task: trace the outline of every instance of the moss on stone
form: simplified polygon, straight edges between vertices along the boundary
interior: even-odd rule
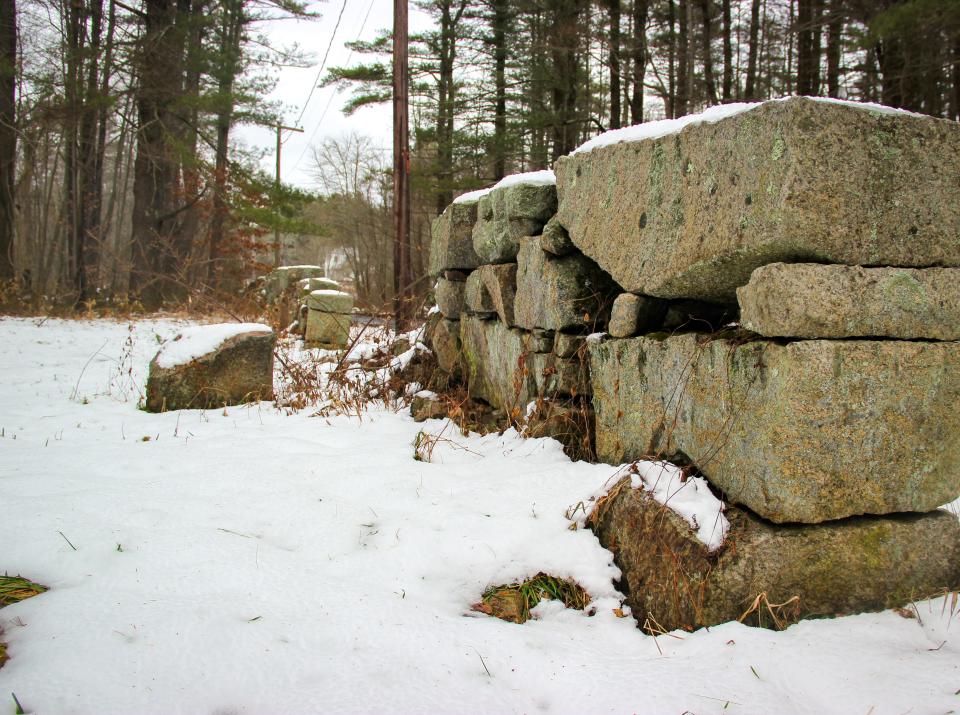
[[[597,505],[589,522],[603,545],[611,550],[623,575],[622,587],[638,625],[653,633],[682,629],[689,630],[736,620],[755,626],[782,628],[803,618],[829,617],[904,605],[913,599],[932,596],[960,584],[960,525],[952,514],[938,511],[928,514],[852,518],[812,526],[771,524],[742,509],[729,506],[726,513],[730,526],[724,547],[712,553],[695,537],[689,524],[669,508],[654,501],[643,490],[631,489],[628,478],[615,486]]]

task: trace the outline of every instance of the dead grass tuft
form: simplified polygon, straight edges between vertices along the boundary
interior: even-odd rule
[[[782,630],[799,620],[800,610],[800,597],[796,595],[781,603],[770,603],[766,592],[762,592],[757,595],[744,613],[738,618],[738,622],[743,623],[747,622],[751,625],[778,630]]]
[[[8,575],[0,576],[0,607],[7,606],[40,594],[46,591],[46,587],[19,576],[13,577]]]
[[[0,576],[0,608],[13,604],[40,594],[46,591],[46,587],[19,576],[14,577],[6,575]],[[9,659],[6,644],[3,640],[3,629],[0,625],[0,669]]]
[[[531,578],[520,582],[492,587],[485,591],[480,602],[472,606],[472,610],[494,616],[515,623],[523,623],[530,619],[530,611],[543,599],[557,600],[563,603],[565,607],[582,611],[590,602],[590,595],[578,584],[573,580],[560,578],[541,572]]]

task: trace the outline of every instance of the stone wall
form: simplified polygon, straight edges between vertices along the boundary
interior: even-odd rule
[[[720,120],[687,119],[679,132],[667,123],[620,130],[557,161],[555,173],[522,174],[456,200],[434,224],[431,262],[442,319],[432,337],[440,366],[465,383],[470,395],[515,418],[534,400],[577,405],[592,417],[584,421],[599,460],[615,465],[640,459],[671,459],[706,478],[727,503],[731,530],[720,552],[708,552],[682,520],[655,517],[666,508],[634,489],[617,489],[594,514],[594,528],[623,571],[628,602],[642,624],[648,616],[665,629],[698,627],[736,618],[762,623],[761,593],[774,622],[896,605],[960,583],[960,523],[936,509],[960,492],[960,124],[886,109],[797,98],[726,110]]]
[[[552,171],[512,176],[491,189],[459,197],[435,222],[432,229],[431,274],[437,280],[435,294],[442,318],[432,333],[433,347],[441,367],[465,383],[470,397],[487,402],[507,420],[515,421],[548,401],[564,411],[572,406],[583,414],[583,425],[590,419],[588,398],[591,388],[585,350],[585,336],[605,329],[617,286],[603,270],[573,246],[562,227],[554,220],[557,202],[556,186]],[[553,436],[582,439],[566,425]]]

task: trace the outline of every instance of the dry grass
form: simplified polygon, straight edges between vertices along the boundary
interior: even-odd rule
[[[444,433],[453,422],[447,421],[439,433],[435,434],[428,433],[424,430],[420,430],[417,434],[414,441],[414,460],[430,463],[433,462],[433,456],[435,448],[441,443],[448,445],[453,449],[468,452],[479,456],[479,453],[475,452],[453,440],[444,436]]]
[[[40,594],[46,591],[46,587],[19,576],[2,575],[0,579],[0,608],[13,604]],[[4,628],[0,627],[0,669],[9,658],[6,643],[2,640]]]
[[[485,591],[480,602],[472,606],[473,610],[517,623],[523,623],[530,619],[530,611],[543,599],[557,600],[563,603],[565,607],[582,611],[590,602],[590,595],[578,584],[572,580],[560,578],[541,572],[531,578],[520,582],[491,587]]]
[[[14,577],[6,575],[0,577],[0,607],[7,606],[40,594],[46,591],[46,587],[19,576]]]
[[[362,419],[365,412],[372,407],[398,411],[407,408],[416,391],[424,388],[435,389],[445,383],[431,352],[417,347],[418,341],[411,342],[406,335],[396,336],[386,328],[367,326],[354,327],[352,341],[343,350],[328,350],[304,348],[298,339],[291,335],[281,336],[274,354],[283,376],[275,390],[277,406],[292,413],[308,408],[315,409],[314,416],[327,417],[346,415]],[[405,360],[399,358],[411,349],[416,351]]]
[[[757,626],[777,630],[783,630],[788,626],[798,621],[800,613],[800,597],[795,595],[781,603],[770,603],[766,592],[762,592],[757,595],[744,613],[738,618],[738,622],[743,623],[752,616]]]

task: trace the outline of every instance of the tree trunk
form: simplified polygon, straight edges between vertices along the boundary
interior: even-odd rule
[[[86,9],[84,1],[70,1],[63,4],[66,37],[65,56],[64,94],[65,104],[62,129],[64,148],[64,184],[63,221],[66,231],[68,285],[77,302],[87,299],[86,278],[84,261],[85,255],[86,228],[84,222],[83,197],[80,179],[83,163],[81,126],[86,115],[83,98],[83,57],[85,38],[85,17]]]
[[[631,120],[632,124],[641,124],[644,120],[644,84],[647,61],[647,44],[646,33],[649,9],[648,0],[633,0],[633,79],[632,94],[630,102]]]
[[[435,212],[440,215],[453,197],[447,198],[450,193],[448,171],[452,169],[452,147],[447,138],[447,118],[450,102],[449,96],[453,89],[452,76],[453,71],[451,51],[451,20],[449,0],[440,1],[440,31],[439,64],[437,87],[436,149],[437,153],[435,180]]]
[[[702,34],[702,45],[704,69],[704,80],[707,94],[708,104],[713,105],[717,104],[717,95],[712,53],[712,29],[711,10],[712,0],[700,0],[703,29]]]
[[[760,22],[760,8],[761,0],[752,0],[751,7],[751,16],[748,46],[748,61],[744,92],[744,99],[749,100],[757,99],[756,82],[757,76]]]
[[[722,0],[723,28],[722,27],[723,39],[723,48],[724,66],[722,90],[722,98],[723,102],[730,102],[733,98],[733,89],[734,67],[733,62],[731,4],[730,0]],[[739,91],[739,79],[738,81],[738,93]]]
[[[950,117],[960,122],[960,31],[958,31],[954,38],[952,46],[952,77],[951,108]]]
[[[226,198],[228,177],[229,142],[233,119],[234,85],[239,70],[240,46],[244,19],[242,0],[227,0],[222,4],[219,31],[219,52],[218,63],[214,70],[218,85],[218,105],[216,113],[216,139],[212,213],[210,220],[208,246],[208,281],[211,286],[228,289],[238,287],[240,276],[232,274],[239,273],[238,256],[226,253],[224,243],[224,230],[228,211]]]
[[[212,11],[207,0],[193,0],[189,9],[190,21],[185,33],[188,39],[185,55],[184,88],[183,93],[187,105],[182,111],[186,118],[183,129],[181,171],[183,188],[182,195],[188,204],[179,221],[180,246],[186,255],[190,255],[189,276],[190,284],[207,283],[210,269],[208,240],[199,241],[200,220],[201,178],[199,148],[199,126],[201,119],[199,98],[202,72],[205,67],[203,41],[208,24],[205,16]]]
[[[797,32],[797,94],[802,95],[814,96],[819,93],[821,36],[821,22],[822,8],[820,0],[798,0],[796,24]]]
[[[495,106],[494,113],[493,158],[493,176],[497,181],[506,175],[507,159],[507,101],[506,88],[507,34],[509,18],[507,0],[493,0],[492,32],[494,59]]]
[[[811,63],[811,89],[814,96],[820,95],[821,75],[821,67],[820,69],[822,50],[823,18],[824,0],[813,0]]]
[[[578,121],[576,116],[578,93],[581,75],[579,70],[580,26],[581,16],[585,4],[584,0],[551,0],[552,14],[549,30],[553,75],[552,110],[552,162],[575,149],[579,133]]]
[[[78,299],[82,302],[95,296],[97,285],[97,269],[99,261],[99,237],[98,232],[101,188],[97,174],[97,147],[99,111],[98,106],[104,100],[99,95],[99,71],[102,30],[103,0],[90,0],[90,34],[85,53],[87,57],[87,77],[82,103],[78,148],[78,191],[81,201],[78,212],[80,219],[78,235],[76,262]]]
[[[668,0],[668,71],[667,94],[665,102],[665,113],[668,118],[677,118],[677,78],[676,67],[677,63],[676,6],[675,0]]]
[[[610,114],[609,129],[621,128],[621,71],[620,62],[621,40],[620,26],[621,18],[621,0],[608,0],[609,4],[610,41],[609,50],[610,84],[609,90],[610,96]]]
[[[1,0],[0,5],[0,280],[11,279],[14,275],[13,252],[14,217],[14,194],[17,134],[16,129],[16,71],[17,41],[16,0]]]
[[[177,31],[183,24],[177,22],[178,8],[176,0],[144,0],[145,12],[144,28],[138,50],[139,85],[136,90],[138,120],[136,157],[134,166],[132,236],[132,259],[131,288],[147,309],[157,309],[167,301],[181,301],[186,296],[179,269],[183,258],[177,251],[177,211],[176,192],[179,161],[175,140],[178,133],[176,105],[183,86],[182,72],[184,44]]]
[[[911,104],[908,91],[904,88],[906,71],[904,55],[900,41],[895,38],[889,38],[877,43],[875,50],[880,72],[881,92],[881,102],[889,106],[907,108]]]
[[[437,117],[437,188],[435,198],[437,215],[441,213],[452,200],[453,184],[454,132],[456,100],[456,86],[454,78],[457,44],[457,28],[465,8],[465,0],[461,0],[459,7],[452,12],[454,4],[451,0],[444,0],[440,3],[441,17],[441,31],[440,36]]]
[[[410,187],[409,180],[410,162],[409,139],[409,116],[408,11],[407,0],[398,0],[394,5],[393,64],[393,201],[394,223],[394,309],[395,327],[397,331],[406,330],[412,313],[412,306],[410,302],[412,280],[410,253]]]
[[[98,285],[102,285],[101,273],[106,235],[103,216],[104,175],[105,154],[107,139],[107,126],[109,121],[108,104],[107,98],[110,91],[110,82],[113,70],[113,63],[116,21],[116,8],[114,0],[110,0],[108,15],[104,55],[101,70],[98,115],[96,122],[97,130],[90,202],[90,233],[95,237],[97,261],[89,267],[90,274]],[[121,172],[122,161],[118,153],[114,171]]]
[[[843,0],[831,0],[826,50],[827,60],[827,93],[829,97],[835,98],[839,97],[840,83],[840,72],[843,20]]]
[[[688,32],[689,0],[679,0],[679,16],[677,46],[678,64],[677,69],[675,106],[673,116],[678,117],[686,115],[689,110],[689,92],[688,77],[692,69],[689,64],[689,41]]]
[[[794,57],[794,53],[797,37],[795,26],[797,20],[795,11],[797,0],[789,0],[788,17],[789,18],[788,25],[790,29],[788,33],[788,38],[786,53],[786,71],[785,75],[786,85],[786,89],[785,94],[789,95],[793,93],[795,84],[793,75],[795,71]],[[769,50],[770,46],[768,42],[768,54],[771,56],[768,68],[768,83],[772,78],[772,74],[773,60],[772,56],[774,52]]]
[[[506,36],[509,19],[507,0],[493,0],[492,28],[494,57],[495,102],[493,148],[493,175],[495,180],[501,179],[506,175],[507,159],[507,111],[506,78],[507,44]]]

